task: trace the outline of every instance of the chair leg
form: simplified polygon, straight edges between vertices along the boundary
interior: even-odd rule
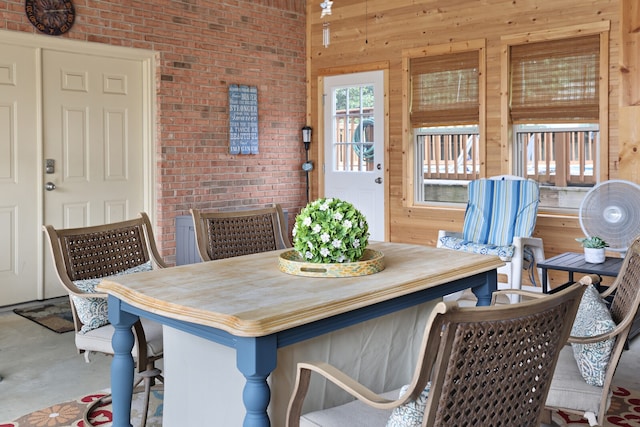
[[[143,410],[142,410],[140,427],[144,427],[146,424],[150,399],[150,394],[152,385],[154,385],[156,379],[159,379],[162,383],[164,380],[160,370],[154,367],[153,363],[149,363],[147,366],[147,369],[139,374],[144,382],[144,393]]]
[[[548,425],[552,424],[552,412],[549,410],[545,408],[541,411],[541,418],[540,420],[542,424],[544,424]]]
[[[89,416],[100,406],[110,404],[111,402],[112,395],[108,394],[98,399],[89,405],[88,406],[83,415],[84,426],[89,427],[95,426],[89,421]]]
[[[144,397],[143,410],[141,416],[141,421],[140,426],[142,427],[146,426],[147,415],[149,406],[150,395],[151,387],[151,383],[154,379],[151,377],[146,377],[144,380]]]

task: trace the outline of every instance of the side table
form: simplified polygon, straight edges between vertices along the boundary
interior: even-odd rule
[[[583,253],[578,253],[566,252],[538,263],[537,267],[542,269],[542,289],[543,293],[553,293],[575,282],[574,277],[574,272],[579,272],[583,274],[596,274],[602,276],[616,277],[618,274],[622,265],[623,258],[606,257],[605,262],[598,264],[589,263],[585,262]],[[548,289],[547,270],[568,271],[569,281],[550,291]]]

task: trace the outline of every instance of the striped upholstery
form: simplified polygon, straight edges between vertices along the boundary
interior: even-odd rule
[[[469,183],[468,190],[469,198],[465,214],[463,233],[462,238],[449,236],[440,238],[442,246],[452,249],[469,252],[500,256],[504,259],[510,259],[514,254],[513,237],[530,237],[534,231],[539,200],[539,187],[535,181],[518,179],[479,179]]]
[[[505,180],[479,179],[469,183],[469,199],[465,215],[463,234],[464,240],[482,244],[486,244],[500,246],[511,245],[514,237],[530,237],[534,231],[539,200],[539,191],[538,184],[531,180]]]

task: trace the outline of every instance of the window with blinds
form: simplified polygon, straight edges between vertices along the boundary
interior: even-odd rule
[[[410,62],[411,88],[411,100],[410,111],[411,123],[414,128],[449,125],[472,124],[477,124],[479,119],[479,93],[478,89],[479,73],[479,54],[477,50],[440,55],[412,58]]]
[[[413,130],[415,149],[415,194],[414,199],[418,202],[446,202],[457,201],[457,194],[462,192],[448,189],[451,180],[465,182],[478,177],[480,168],[479,123],[480,119],[479,82],[480,50],[470,50],[410,58],[410,119]]]
[[[512,123],[550,123],[567,122],[582,123],[597,122],[599,117],[599,60],[600,35],[515,45],[510,47],[510,110]]]
[[[509,102],[511,121],[514,125],[516,174],[539,181],[543,185],[558,187],[591,186],[596,182],[595,170],[597,166],[597,148],[599,140],[599,106],[600,34],[521,44],[511,46],[509,68],[510,98]]]

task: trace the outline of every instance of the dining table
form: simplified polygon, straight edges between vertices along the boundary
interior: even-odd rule
[[[370,242],[368,247],[383,254],[384,269],[369,275],[340,277],[315,277],[284,272],[279,267],[280,254],[291,249],[267,252],[107,278],[98,285],[97,290],[108,294],[109,319],[115,330],[112,339],[114,353],[111,370],[113,427],[131,427],[130,419],[134,377],[134,361],[131,353],[134,343],[132,326],[142,316],[180,331],[235,349],[236,368],[242,374],[245,383],[241,398],[244,409],[243,427],[271,426],[268,411],[271,390],[267,379],[277,365],[278,349],[430,301],[470,287],[478,299],[478,305],[489,305],[497,284],[497,269],[505,264],[498,257],[459,252],[422,245],[387,242]]]

